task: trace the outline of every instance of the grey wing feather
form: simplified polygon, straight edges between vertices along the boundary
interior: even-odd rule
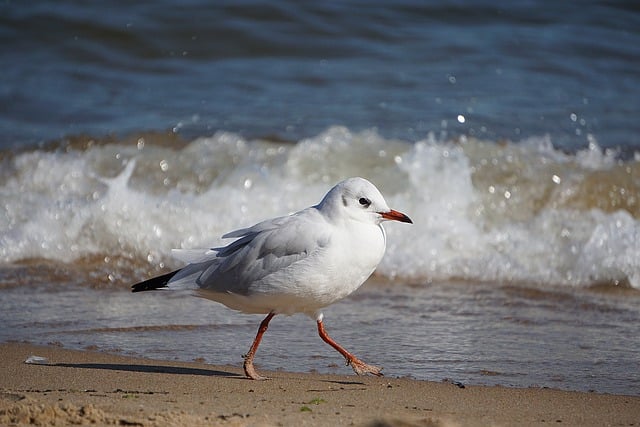
[[[200,262],[193,263],[182,269],[169,284],[171,288],[174,284],[181,287],[188,282],[197,284],[197,288],[226,293],[228,292],[246,295],[251,293],[251,285],[264,279],[271,274],[287,267],[326,245],[330,237],[324,228],[312,226],[308,217],[314,213],[306,210],[290,216],[277,218],[259,223],[252,227],[234,231],[222,237],[237,237],[238,239],[224,247],[212,249],[211,255]]]

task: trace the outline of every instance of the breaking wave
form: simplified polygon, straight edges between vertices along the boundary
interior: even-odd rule
[[[640,288],[640,170],[638,158],[621,160],[615,151],[602,150],[593,138],[587,149],[570,154],[557,150],[546,136],[514,142],[472,139],[439,140],[432,136],[414,143],[384,138],[374,130],[355,132],[343,127],[332,127],[317,136],[294,142],[249,140],[227,131],[185,142],[172,134],[141,134],[125,138],[102,141],[79,137],[48,148],[1,154],[0,190],[4,220],[0,222],[0,262],[9,265],[35,259],[66,263],[89,261],[94,268],[108,273],[107,280],[118,281],[119,268],[148,272],[181,265],[170,257],[170,249],[217,246],[225,232],[317,203],[333,184],[348,176],[364,176],[376,184],[392,207],[407,213],[415,221],[412,227],[387,226],[388,251],[377,272],[384,277],[416,283],[444,280],[471,280],[571,286],[616,284]]]

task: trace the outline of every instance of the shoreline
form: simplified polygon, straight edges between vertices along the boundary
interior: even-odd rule
[[[191,362],[159,361],[119,355],[18,343],[2,343],[0,350],[0,425],[60,425],[77,424],[155,426],[168,425],[247,425],[270,426],[274,425],[453,426],[563,425],[588,426],[617,425],[640,426],[640,396],[611,395],[540,388],[521,389],[498,386],[465,386],[400,378],[383,378],[284,372],[263,372],[273,379],[266,381],[252,381],[244,378],[241,367],[220,366]],[[47,365],[23,363],[31,354],[47,358]]]

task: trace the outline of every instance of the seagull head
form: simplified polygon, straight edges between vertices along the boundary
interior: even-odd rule
[[[355,220],[361,222],[378,224],[386,220],[392,220],[409,223],[413,222],[407,215],[389,208],[380,191],[369,181],[363,178],[357,177],[353,177],[340,182],[331,189],[317,206],[319,210],[329,217]]]

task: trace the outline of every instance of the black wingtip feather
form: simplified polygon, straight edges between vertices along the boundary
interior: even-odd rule
[[[131,288],[133,293],[138,292],[153,290],[162,288],[167,286],[167,285],[170,280],[179,270],[178,270],[156,277],[134,284]]]

